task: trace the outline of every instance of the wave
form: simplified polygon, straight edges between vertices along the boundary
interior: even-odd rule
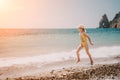
[[[4,58],[0,58],[0,67],[9,66],[23,64],[39,63],[43,64],[44,63],[50,63],[54,62],[67,60],[72,59],[76,59],[76,53],[75,55],[76,49],[75,49],[70,52],[63,52],[65,51],[56,53],[51,53],[44,55],[35,56],[27,57],[14,57]],[[90,52],[93,58],[97,58],[108,57],[119,55],[120,55],[120,46],[111,46],[109,47],[102,47],[94,48],[90,49]],[[87,53],[86,55],[85,50],[82,50],[80,53],[80,57],[83,58],[88,58]]]

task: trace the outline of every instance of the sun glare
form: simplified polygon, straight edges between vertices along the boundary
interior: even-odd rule
[[[5,0],[0,0],[0,7],[4,7],[5,3]]]
[[[8,4],[8,1],[6,0],[0,0],[0,13],[2,10],[2,12],[6,10],[8,6],[7,2]]]
[[[9,9],[10,9],[9,4],[7,4],[11,1],[7,0],[0,0],[0,12],[3,12]]]

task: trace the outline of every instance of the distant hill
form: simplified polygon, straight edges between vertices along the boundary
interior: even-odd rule
[[[103,15],[102,18],[99,23],[99,28],[120,28],[120,12],[118,13],[117,13],[113,19],[114,20],[109,21],[106,14]]]

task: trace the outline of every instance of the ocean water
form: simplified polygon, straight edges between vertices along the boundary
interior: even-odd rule
[[[76,53],[75,55],[76,50],[80,43],[80,39],[79,34],[77,29],[9,29],[3,30],[5,29],[0,29],[0,66],[8,66],[18,64],[37,63],[35,62],[44,63],[44,62],[49,63],[59,61],[68,60],[72,58],[72,59],[76,59]],[[120,55],[120,29],[111,29],[105,28],[107,29],[91,28],[87,28],[86,31],[87,33],[91,38],[94,44],[93,46],[89,45],[91,55],[96,58],[97,57],[108,57],[118,55]],[[81,58],[88,58],[83,48],[83,50],[79,53],[81,54]]]

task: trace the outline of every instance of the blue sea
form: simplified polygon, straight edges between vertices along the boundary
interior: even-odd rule
[[[79,33],[77,29],[0,29],[0,66],[8,66],[16,64],[23,64],[39,62],[40,63],[48,62],[48,63],[52,62],[68,60],[72,58],[72,59],[76,59],[76,53],[75,55],[76,50],[80,44],[80,38]],[[86,32],[91,38],[94,44],[93,46],[89,45],[90,52],[93,57],[96,58],[106,57],[120,55],[120,29],[106,28],[88,28],[87,27]],[[88,58],[83,48],[83,50],[79,53],[81,54],[81,58]]]

